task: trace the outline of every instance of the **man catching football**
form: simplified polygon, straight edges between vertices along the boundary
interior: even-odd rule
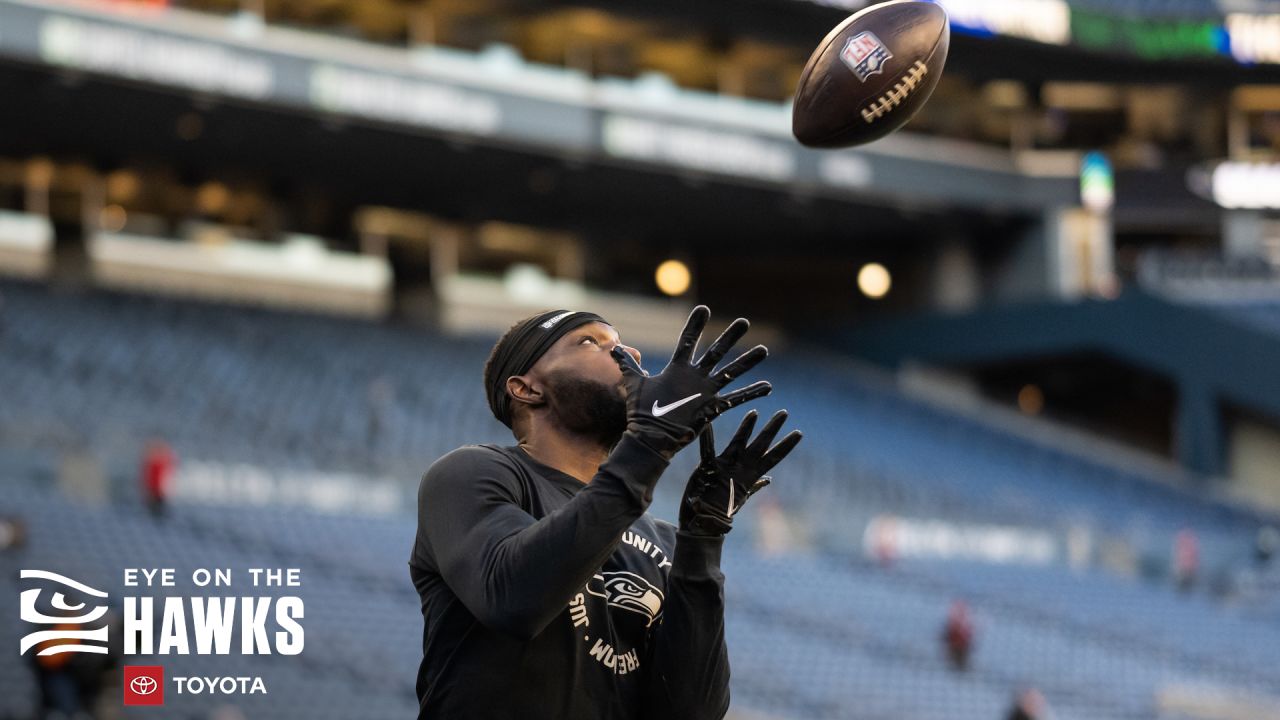
[[[767,349],[758,345],[717,370],[717,365],[749,328],[746,320],[738,319],[697,359],[694,354],[710,311],[700,305],[691,313],[667,367],[652,377],[639,367],[640,353],[622,344],[614,328],[593,313],[556,310],[518,322],[496,343],[483,372],[490,408],[516,438],[515,446],[469,445],[448,453],[431,466],[420,484],[417,533],[410,561],[410,575],[422,599],[424,656],[416,679],[421,718],[444,720],[483,718],[534,720],[694,720],[723,718],[729,703],[721,550],[736,511],[770,479],[766,475],[802,438],[795,430],[771,447],[787,413],[776,413],[753,440],[756,412],[749,412],[724,451],[716,455],[710,422],[728,409],[771,392],[764,380],[723,394],[719,392],[766,357]],[[673,455],[699,437],[702,460],[686,485],[677,527],[646,514],[656,484]]]

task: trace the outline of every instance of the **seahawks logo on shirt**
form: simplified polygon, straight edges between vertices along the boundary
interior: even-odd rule
[[[586,589],[589,594],[605,599],[609,606],[643,615],[646,619],[646,626],[651,625],[661,612],[664,597],[663,593],[642,576],[626,571],[596,573],[588,584]]]

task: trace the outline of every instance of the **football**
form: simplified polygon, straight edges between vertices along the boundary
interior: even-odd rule
[[[793,135],[804,145],[817,148],[834,148],[865,144],[881,138],[905,125],[925,103],[939,81],[948,52],[950,33],[948,15],[938,3],[922,0],[895,0],[867,8],[846,19],[826,36],[809,58],[799,80],[793,108]]]

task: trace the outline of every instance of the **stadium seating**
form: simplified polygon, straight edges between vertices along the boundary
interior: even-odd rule
[[[1060,718],[1152,718],[1152,691],[1160,685],[1191,677],[1259,693],[1280,692],[1276,624],[1245,617],[1200,599],[1181,598],[1167,591],[1097,574],[1075,576],[1061,570],[919,563],[887,569],[826,552],[761,559],[745,541],[731,543],[726,556],[731,647],[738,704],[795,718],[857,717],[994,718],[1017,686],[1036,684],[1050,697]],[[23,565],[55,567],[100,587],[119,588],[102,568],[156,565],[176,568],[180,577],[194,567],[302,567],[304,583],[298,592],[307,603],[307,649],[296,663],[279,658],[250,658],[241,671],[259,673],[294,699],[287,708],[271,705],[271,697],[246,699],[244,708],[276,717],[405,717],[412,709],[412,672],[419,654],[417,597],[407,583],[404,562],[413,531],[413,518],[363,518],[284,510],[179,506],[161,523],[128,506],[86,507],[61,498],[43,475],[7,478],[8,510],[21,513],[33,529]],[[964,676],[946,669],[936,642],[949,599],[962,594],[975,609],[978,639],[974,665]],[[8,713],[18,717],[35,702],[30,681],[19,673],[1,678]],[[200,659],[156,656],[174,674],[199,672]],[[5,572],[16,572],[18,558],[5,557]],[[14,642],[20,629],[10,622],[4,634]],[[317,540],[341,536],[341,545]]]
[[[1212,306],[1218,311],[1235,320],[1272,333],[1280,333],[1280,301],[1257,301],[1251,302],[1218,303]]]
[[[149,437],[165,437],[188,457],[222,457],[234,446],[237,458],[277,466],[371,469],[379,458],[413,459],[412,473],[421,473],[421,462],[465,442],[499,439],[478,392],[483,345],[319,317],[239,310],[101,293],[85,298],[40,290],[28,285],[6,284],[1,378],[13,394],[0,410],[0,421],[22,434],[35,427],[42,440],[63,449],[85,447],[119,460],[117,448],[136,448]],[[379,398],[379,382],[388,383],[391,397]]]
[[[1204,500],[1142,470],[1084,457],[912,399],[841,360],[810,348],[794,348],[767,361],[777,395],[759,404],[762,412],[785,406],[808,437],[769,490],[791,517],[808,526],[812,547],[762,558],[751,543],[761,519],[753,509],[743,514],[725,557],[735,706],[787,718],[885,718],[966,720],[999,717],[1019,687],[1041,687],[1060,719],[1155,718],[1154,696],[1162,687],[1191,680],[1261,697],[1280,697],[1280,601],[1239,605],[1095,569],[1071,570],[1061,560],[1043,568],[914,558],[883,567],[861,558],[861,530],[875,513],[1064,530],[1083,523],[1100,536],[1121,537],[1163,562],[1174,532],[1189,526],[1200,536],[1205,564],[1238,562],[1262,517]],[[177,504],[158,522],[127,495],[97,505],[69,500],[54,488],[61,454],[88,452],[104,459],[109,472],[131,481],[142,446],[152,436],[166,437],[181,458],[241,462],[268,468],[340,469],[413,483],[430,460],[465,442],[505,441],[483,402],[478,379],[490,339],[448,339],[423,329],[4,282],[0,335],[0,481],[6,485],[0,512],[22,515],[32,530],[23,555],[0,554],[0,571],[47,566],[118,591],[119,580],[102,570],[130,566],[302,567],[308,647],[300,658],[257,657],[245,661],[243,674],[261,674],[282,691],[243,700],[250,717],[391,718],[412,714],[414,673],[420,654],[421,615],[405,568],[415,526],[411,509],[388,516],[319,513],[300,509]],[[947,668],[938,641],[947,606],[962,597],[973,607],[978,640],[972,668],[962,675]],[[0,716],[25,717],[37,700],[24,668],[0,665]],[[163,658],[170,673],[199,672],[200,658]],[[657,513],[669,517],[678,483],[663,483]],[[16,619],[16,594],[0,594],[0,616]],[[15,642],[23,629],[10,620],[0,624],[0,642]],[[173,709],[195,716],[208,706],[184,697]],[[685,453],[670,473],[679,477],[693,460]],[[660,367],[663,353],[651,351],[645,365]]]

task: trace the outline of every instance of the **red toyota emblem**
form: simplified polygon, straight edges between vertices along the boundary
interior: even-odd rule
[[[123,682],[124,694],[124,705],[128,706],[137,705],[163,705],[164,692],[163,688],[164,676],[163,666],[125,666]]]

